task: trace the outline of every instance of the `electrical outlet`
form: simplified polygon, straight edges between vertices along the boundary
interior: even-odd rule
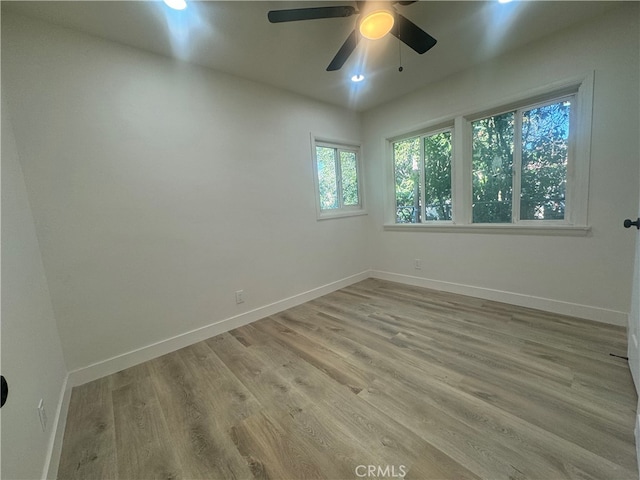
[[[422,267],[421,259],[414,259],[414,268],[420,270]]]
[[[236,304],[239,304],[244,303],[244,292],[243,290],[239,290],[235,292],[236,302]]]
[[[47,421],[47,417],[43,399],[40,399],[38,406],[38,411],[39,417],[43,432],[46,431]]]

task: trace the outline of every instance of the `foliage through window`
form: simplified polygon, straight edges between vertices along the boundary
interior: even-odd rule
[[[570,146],[569,133],[572,99],[567,99],[560,102],[531,109],[522,113],[522,165],[521,169],[520,216],[521,220],[563,220],[565,216],[567,173]]]
[[[327,143],[316,141],[314,145],[314,167],[316,179],[316,189],[318,197],[319,218],[355,214],[362,212],[361,183],[360,178],[359,151],[357,147]]]
[[[591,75],[564,86],[533,95],[532,100],[512,101],[508,105],[440,121],[420,132],[392,138],[389,143],[393,175],[389,177],[389,188],[393,188],[393,215],[390,198],[386,218],[399,225],[408,224],[431,226],[478,226],[478,231],[497,232],[504,226],[521,226],[527,231],[534,227],[570,234],[588,230],[587,211],[593,79]]]
[[[512,112],[486,118],[472,122],[473,192],[473,223],[510,223],[512,218],[513,142],[514,116]]]
[[[511,223],[514,217],[523,221],[534,220],[565,220],[567,171],[570,145],[569,140],[572,96],[538,105],[480,119],[472,122],[473,191],[472,196],[473,223]]]
[[[452,178],[451,171],[452,149],[452,132],[450,128],[442,131],[428,133],[424,135],[400,140],[393,143],[396,204],[396,223],[418,223],[434,221],[450,221],[452,217]]]

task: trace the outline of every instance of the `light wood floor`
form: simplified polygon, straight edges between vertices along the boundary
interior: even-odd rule
[[[637,399],[626,361],[609,355],[626,355],[624,329],[487,301],[370,279],[284,312],[85,385],[73,389],[58,478],[180,479],[335,479],[386,478],[429,479],[638,479],[633,431]],[[366,476],[370,464],[379,477]]]

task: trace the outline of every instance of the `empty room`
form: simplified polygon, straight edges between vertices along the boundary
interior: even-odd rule
[[[638,479],[640,346],[640,3],[635,1],[148,1],[1,1],[1,269],[2,276],[0,456],[1,479],[359,479],[484,480]]]

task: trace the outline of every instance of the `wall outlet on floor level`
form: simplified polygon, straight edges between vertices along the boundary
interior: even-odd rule
[[[47,422],[47,417],[43,399],[40,399],[39,403],[37,408],[38,410],[39,417],[43,432],[46,430]]]
[[[422,267],[421,259],[414,259],[414,268],[420,270]]]
[[[244,303],[244,292],[243,290],[239,290],[235,292],[236,302],[236,304],[239,304]]]

